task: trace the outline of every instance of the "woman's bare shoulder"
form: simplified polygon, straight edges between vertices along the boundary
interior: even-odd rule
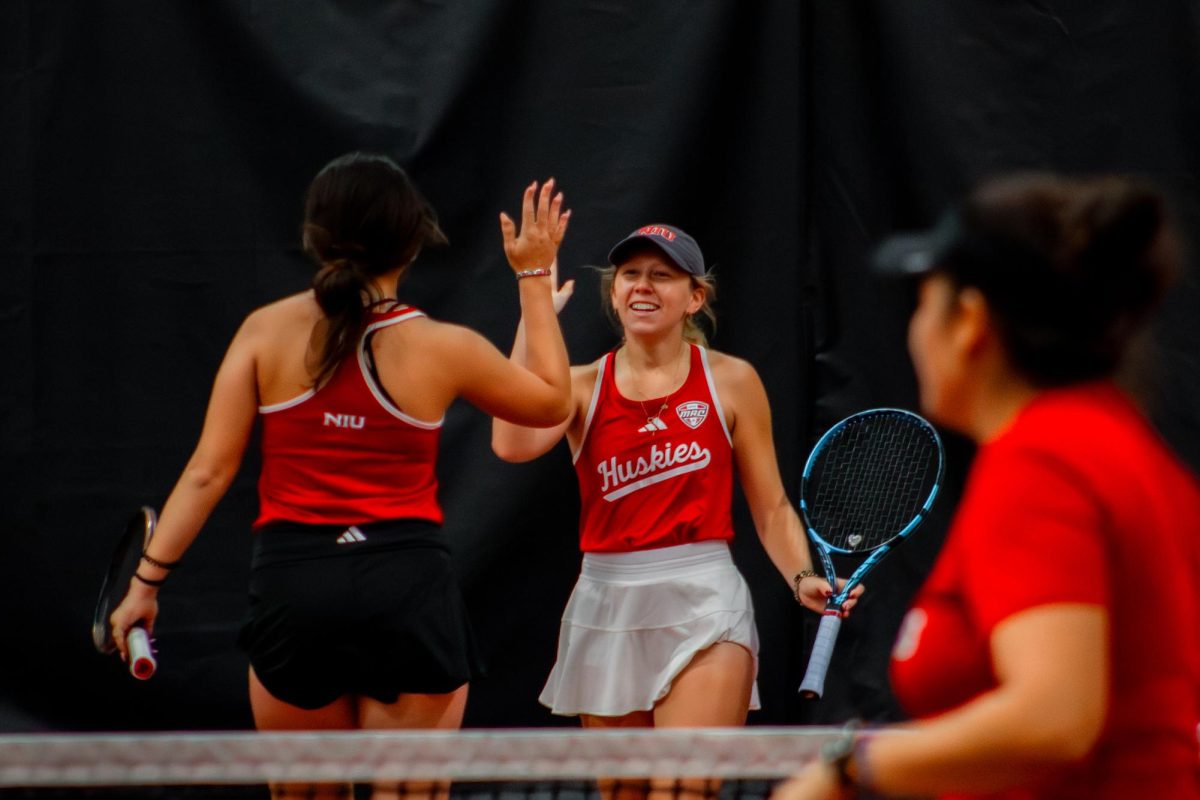
[[[248,314],[243,324],[243,330],[255,331],[272,330],[293,325],[301,324],[309,327],[323,316],[311,290],[310,290],[287,296],[259,307]]]
[[[471,347],[486,341],[484,336],[471,328],[460,324],[436,319],[423,312],[419,315],[406,320],[403,324],[388,327],[383,330],[400,335],[410,344],[424,348],[444,348],[452,353],[456,348]]]
[[[715,379],[719,381],[723,380],[742,381],[757,377],[757,372],[750,362],[742,358],[724,352],[708,349],[707,354],[708,362]]]
[[[601,365],[604,360],[604,355],[589,363],[573,365],[570,369],[573,392],[577,397],[584,396],[589,398],[594,388],[597,378],[600,373]]]
[[[580,380],[585,380],[590,383],[594,383],[594,381],[599,372],[600,365],[603,360],[603,356],[594,361],[586,364],[572,365],[570,370],[573,381]]]

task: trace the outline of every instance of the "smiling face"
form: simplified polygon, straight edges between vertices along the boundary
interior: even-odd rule
[[[704,305],[705,291],[687,273],[676,267],[660,253],[651,248],[636,253],[616,268],[610,295],[613,308],[627,335],[651,335],[665,333],[677,326],[682,330],[684,319],[700,310]]]

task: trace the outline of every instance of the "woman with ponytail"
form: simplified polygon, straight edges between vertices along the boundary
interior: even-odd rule
[[[124,632],[137,622],[151,630],[157,614],[157,589],[186,550],[237,472],[253,424],[262,420],[262,464],[248,615],[238,641],[248,655],[251,706],[258,729],[457,728],[461,724],[469,682],[481,668],[443,536],[435,473],[438,439],[446,409],[459,396],[493,415],[527,426],[555,425],[568,415],[570,380],[566,350],[552,305],[550,269],[570,218],[551,180],[525,188],[519,224],[500,214],[505,253],[518,281],[527,359],[522,366],[510,361],[476,331],[434,320],[397,299],[397,286],[424,246],[446,243],[434,214],[404,171],[387,157],[354,153],[334,160],[318,173],[306,194],[303,247],[318,268],[311,289],[251,312],[239,329],[219,369],[198,446],[162,511],[157,532],[125,599],[111,616],[115,640],[125,654]],[[275,786],[273,796],[349,797],[349,786]],[[395,785],[375,787],[375,798],[397,797]]]
[[[908,797],[1193,800],[1200,797],[1200,592],[1200,488],[1194,475],[1172,455],[1115,378],[1132,355],[1130,344],[1160,299],[1179,259],[1161,195],[1126,178],[1071,179],[1038,174],[995,180],[981,185],[931,233],[889,239],[877,254],[880,268],[919,279],[918,306],[910,323],[909,341],[924,411],[939,423],[969,435],[979,446],[959,508],[937,564],[904,621],[891,658],[895,694],[917,720],[893,736],[883,731],[849,736],[773,796],[775,800],[854,797]]]

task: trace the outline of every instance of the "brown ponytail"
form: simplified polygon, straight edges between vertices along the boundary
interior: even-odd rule
[[[314,327],[310,344],[310,372],[315,387],[323,384],[356,347],[367,325],[367,305],[381,298],[372,295],[372,278],[409,265],[423,246],[447,243],[437,223],[436,215],[404,171],[388,157],[353,152],[332,161],[321,170],[311,184],[306,197],[302,238],[304,249],[318,267],[312,283],[313,292],[325,318]]]

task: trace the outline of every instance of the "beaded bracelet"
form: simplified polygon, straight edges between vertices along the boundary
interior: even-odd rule
[[[799,603],[803,603],[800,593],[800,584],[803,579],[807,577],[818,577],[817,573],[811,569],[805,569],[796,574],[793,579],[794,594],[795,600]]]
[[[515,272],[515,275],[518,280],[528,277],[545,276],[550,276],[552,271],[548,268],[537,268]]]
[[[156,588],[164,586],[166,582],[166,579],[156,580],[145,578],[135,571],[132,577],[146,585]]]
[[[151,556],[147,553],[143,552],[140,558],[153,566],[167,570],[171,570],[179,566],[180,561],[167,562],[161,561]]]

